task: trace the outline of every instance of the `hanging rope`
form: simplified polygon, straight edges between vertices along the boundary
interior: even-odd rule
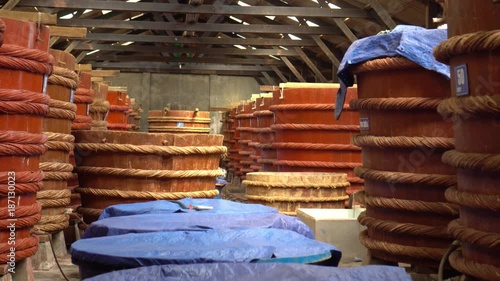
[[[440,43],[434,50],[434,55],[437,60],[446,64],[449,64],[450,59],[461,55],[485,52],[496,51],[500,50],[500,30],[493,30],[491,31],[481,31],[452,37]]]
[[[376,98],[356,99],[350,101],[350,105],[351,109],[358,111],[363,110],[367,111],[372,110],[398,111],[419,110],[435,110],[438,106],[444,99],[426,98],[419,97],[415,97],[407,98],[399,97],[397,98]]]
[[[25,71],[37,74],[49,75],[52,74],[53,68],[55,61],[54,57],[47,52],[34,49],[25,48],[17,45],[3,44],[0,48],[0,67],[8,69]]]
[[[54,70],[52,74],[52,75],[49,76],[48,81],[49,84],[57,85],[65,87],[71,89],[77,89],[78,87],[79,78],[78,74],[74,71],[62,67],[54,66]]]
[[[49,113],[49,107],[50,97],[41,93],[32,92],[27,90],[15,89],[0,89],[0,113],[7,114],[14,114],[31,115],[44,116]]]
[[[353,137],[352,142],[355,145],[361,147],[389,148],[420,148],[451,149],[455,147],[454,138],[428,137],[410,137],[402,136],[386,137],[380,136],[362,135],[358,135]]]

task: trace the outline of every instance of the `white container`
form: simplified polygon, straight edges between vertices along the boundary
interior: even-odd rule
[[[365,258],[367,251],[365,247],[359,242],[359,233],[365,229],[357,220],[359,214],[365,210],[364,208],[344,209],[306,209],[300,208],[297,212],[297,217],[301,220],[313,230],[316,240],[330,244],[338,248],[342,253],[342,257],[341,262],[346,263]]]

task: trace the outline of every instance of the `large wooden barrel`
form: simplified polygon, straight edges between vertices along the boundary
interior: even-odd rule
[[[128,111],[130,107],[127,104],[127,87],[118,87],[112,86],[108,87],[107,100],[110,104],[110,108],[108,113],[106,117],[106,121],[108,122],[108,129],[118,131],[128,131],[131,127],[128,123]]]
[[[223,113],[223,117],[221,120],[222,126],[221,131],[224,137],[223,143],[226,147],[228,150],[228,156],[223,159],[223,167],[227,169],[227,171],[232,172],[234,172],[234,170],[230,171],[231,167],[231,153],[233,149],[235,141],[234,140],[234,130],[232,130],[232,125],[235,121],[234,116],[231,109]]]
[[[447,121],[452,121],[455,134],[456,149],[443,154],[444,162],[457,169],[457,185],[449,188],[446,192],[446,198],[451,202],[459,205],[460,218],[449,223],[448,231],[453,237],[461,242],[461,247],[450,255],[449,260],[452,267],[476,280],[500,280],[500,261],[499,257],[500,245],[500,108],[500,5],[497,1],[472,1],[460,0],[448,3],[449,31],[449,39],[441,43],[435,50],[435,55],[438,60],[450,65],[451,75],[451,97],[440,104],[438,109]]]
[[[238,107],[235,107],[230,110],[229,119],[233,121],[230,124],[230,129],[224,132],[229,134],[229,145],[228,149],[229,155],[228,160],[229,158],[229,167],[228,171],[232,173],[236,176],[240,176],[240,169],[241,165],[239,161],[243,158],[241,156],[239,153],[240,144],[237,142],[240,138],[240,131],[236,129],[238,128],[238,123],[236,117],[238,111]]]
[[[275,141],[271,146],[277,150],[277,157],[273,164],[278,167],[278,171],[289,172],[325,172],[346,173],[351,184],[348,190],[350,194],[356,191],[362,190],[362,180],[353,174],[352,169],[361,163],[361,149],[351,144],[351,139],[359,130],[359,114],[348,109],[348,102],[352,99],[357,97],[357,88],[348,89],[344,115],[338,120],[334,119],[335,96],[339,88],[339,84],[291,83],[285,83],[280,86],[282,90],[274,93],[274,100],[279,99],[279,104],[273,105],[269,108],[275,115],[275,123],[271,127],[275,134]]]
[[[276,150],[271,146],[274,141],[274,133],[271,129],[271,127],[274,123],[274,114],[268,109],[273,103],[273,97],[263,97],[261,105],[260,103],[259,108],[254,114],[257,119],[257,124],[258,128],[257,131],[259,143],[256,147],[260,150],[260,157],[257,161],[261,166],[261,171],[265,171],[269,172],[273,171],[277,171],[277,166],[274,166],[273,164],[276,158]]]
[[[177,133],[181,134],[185,133],[190,134],[206,134],[210,133],[210,112],[196,110],[192,111],[186,110],[173,110],[166,109],[162,110],[150,110],[148,114],[148,122],[149,124],[148,131],[158,133]]]
[[[79,82],[78,87],[74,93],[74,103],[77,108],[76,113],[76,117],[73,122],[71,130],[90,130],[92,126],[92,118],[89,111],[90,110],[90,106],[93,102],[94,92],[91,88],[91,75],[87,73],[81,72],[79,74]]]
[[[344,202],[348,197],[346,194],[346,188],[350,185],[345,174],[331,173],[291,172],[257,172],[255,173],[248,173],[246,179],[243,184],[246,188],[246,197],[249,203],[257,203],[277,208],[280,213],[295,215],[298,208],[344,208]]]
[[[3,46],[0,42],[0,119],[0,249],[0,262],[12,269],[10,262],[20,261],[36,253],[38,246],[38,239],[30,234],[32,227],[41,219],[41,206],[36,200],[36,192],[42,188],[43,173],[39,169],[40,157],[46,150],[44,145],[48,138],[42,134],[43,117],[48,115],[50,98],[44,94],[46,78],[52,71],[54,60],[48,53],[49,33],[48,28],[32,23],[0,18],[0,27],[3,33]],[[11,234],[15,234],[15,253],[11,253],[10,249],[13,245],[9,241]],[[15,223],[15,228],[9,229],[9,223]],[[29,64],[18,64],[24,59]],[[8,219],[18,219],[14,222]]]
[[[446,77],[422,67],[404,58],[383,58],[366,62],[353,68],[353,73],[357,75],[359,99],[350,101],[351,108],[360,112],[361,134],[353,138],[353,143],[363,148],[363,166],[355,169],[356,174],[365,179],[365,202],[367,210],[358,220],[368,228],[360,235],[361,243],[367,247],[373,257],[394,262],[402,262],[426,268],[437,268],[444,253],[452,242],[446,231],[446,225],[458,215],[458,207],[446,201],[444,194],[446,188],[456,183],[455,170],[443,164],[440,160],[443,153],[454,147],[452,124],[443,121],[436,110],[437,104],[450,94]]]
[[[74,92],[78,86],[78,75],[74,72],[75,62],[75,58],[70,53],[51,49],[49,52],[55,57],[56,62],[54,66],[54,71],[48,79],[47,92],[51,99],[49,106],[50,108],[49,113],[44,120],[43,127],[43,132],[48,136],[48,142],[46,143],[47,151],[41,158],[40,168],[44,173],[43,189],[37,193],[37,200],[42,206],[42,219],[37,226],[41,230],[51,233],[56,233],[68,227],[68,222],[69,218],[65,210],[69,206],[71,193],[67,186],[68,180],[72,178],[73,165],[69,161],[69,154],[73,149],[74,138],[71,134],[71,127],[76,115],[76,105],[72,103],[74,96]]]
[[[101,131],[81,131],[75,132],[76,142],[76,158],[80,164],[76,169],[79,175],[80,187],[76,190],[81,193],[82,207],[77,210],[84,215],[85,222],[91,222],[96,220],[103,208],[114,204],[140,202],[162,199],[175,200],[188,197],[216,197],[219,193],[215,188],[215,178],[223,174],[218,168],[221,155],[228,150],[222,146],[223,136],[219,135],[173,134],[158,134],[131,132]]]
[[[238,123],[238,128],[236,129],[240,134],[238,142],[239,144],[238,154],[240,155],[239,161],[240,165],[241,165],[239,169],[240,173],[240,178],[245,180],[245,174],[249,172],[253,172],[253,170],[250,166],[254,163],[250,157],[253,153],[252,149],[249,144],[252,140],[252,132],[251,121],[249,121],[253,118],[252,107],[251,102],[244,102],[238,106],[238,110],[235,118]]]
[[[139,131],[140,127],[140,122],[142,110],[139,104],[137,103],[135,98],[131,98],[130,100],[130,104],[131,110],[128,118],[128,122],[131,126],[131,131]]]
[[[251,134],[251,140],[248,144],[252,151],[252,154],[248,157],[251,159],[252,163],[250,167],[254,172],[259,172],[263,166],[257,161],[261,158],[260,154],[261,150],[257,147],[260,143],[259,142],[259,135],[258,131],[259,127],[257,120],[257,115],[256,117],[255,112],[260,111],[262,103],[262,98],[258,97],[253,101],[251,103],[252,111],[251,109],[252,117],[250,120]]]
[[[107,130],[108,123],[106,120],[108,112],[109,114],[110,104],[107,100],[108,90],[108,85],[103,83],[96,82],[92,82],[92,88],[95,94],[93,102],[90,106],[89,112],[93,120],[91,130]]]

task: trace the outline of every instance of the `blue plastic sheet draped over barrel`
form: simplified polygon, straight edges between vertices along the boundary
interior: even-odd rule
[[[81,262],[116,268],[131,268],[143,266],[170,264],[215,263],[219,262],[246,263],[271,259],[281,259],[285,262],[307,263],[332,258],[336,265],[340,259],[341,253],[334,246],[308,238],[295,232],[281,229],[272,229],[254,228],[252,229],[236,230],[220,229],[203,232],[199,231],[188,232],[184,231],[145,233],[82,239],[72,244],[71,251],[73,262],[79,266]]]
[[[114,205],[104,209],[99,219],[121,216],[126,216],[142,214],[160,214],[182,212],[194,212],[217,213],[223,214],[268,213],[278,213],[277,209],[257,204],[245,204],[219,199],[198,199],[186,198],[178,201],[187,206],[191,205],[196,206],[200,205],[207,206],[212,206],[213,210],[207,210],[199,211],[186,209],[182,208],[179,204],[164,200],[154,201],[144,203],[124,204]]]
[[[310,228],[297,218],[276,213],[238,214],[223,214],[198,212],[192,213],[157,214],[137,215],[132,216],[116,217],[104,219],[92,223],[85,233],[83,238],[118,235],[130,233],[158,232],[165,231],[206,231],[210,229],[218,229],[225,228],[229,229],[248,228],[272,228],[285,229],[293,231],[313,239],[314,235]]]
[[[370,266],[347,268],[338,268],[298,264],[284,264],[275,263],[271,264],[208,264],[154,266],[127,270],[117,271],[101,275],[85,280],[88,281],[155,281],[159,280],[166,281],[177,281],[181,280],[198,281],[254,281],[258,280],[287,281],[369,281],[377,280],[392,281],[411,281],[410,277],[403,268],[384,266]]]

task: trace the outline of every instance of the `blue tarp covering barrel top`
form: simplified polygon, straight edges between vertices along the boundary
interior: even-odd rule
[[[262,280],[283,281],[369,281],[377,280],[390,281],[411,281],[410,276],[405,272],[404,268],[385,266],[369,266],[346,268],[339,268],[299,264],[282,264],[278,263],[262,264],[204,264],[182,265],[170,265],[146,267],[117,271],[97,276],[86,280],[87,281],[120,281],[124,280],[131,281],[177,281],[181,280],[198,281],[258,281]]]
[[[214,263],[284,262],[299,263],[310,263],[328,260],[330,264],[337,265],[341,257],[341,253],[334,246],[311,239],[292,231],[279,229],[253,228],[249,229],[217,229],[204,232],[198,231],[183,231],[131,234],[83,239],[72,244],[71,249],[72,260],[74,264],[79,265],[81,271],[106,268],[106,272],[115,269],[121,269],[155,265],[177,264]],[[81,274],[85,277],[90,277],[86,274]]]
[[[89,228],[85,231],[83,238],[88,238],[104,236],[111,236],[132,233],[158,232],[165,231],[205,231],[211,229],[218,229],[225,228],[229,229],[248,228],[275,228],[291,230],[312,239],[314,238],[314,234],[310,228],[297,218],[276,213],[238,214],[230,214],[208,213],[202,211],[198,212],[165,214],[152,214],[116,217],[99,220],[91,224]]]
[[[200,211],[185,209],[179,204],[164,200],[154,201],[142,203],[126,204],[113,205],[104,209],[99,219],[102,219],[112,217],[136,215],[143,214],[161,214],[183,212],[200,212],[226,214],[238,214],[261,213],[278,213],[277,209],[257,204],[245,204],[219,199],[200,199],[187,198],[177,201],[186,206],[192,205],[193,206],[212,206],[213,210],[206,210]]]

